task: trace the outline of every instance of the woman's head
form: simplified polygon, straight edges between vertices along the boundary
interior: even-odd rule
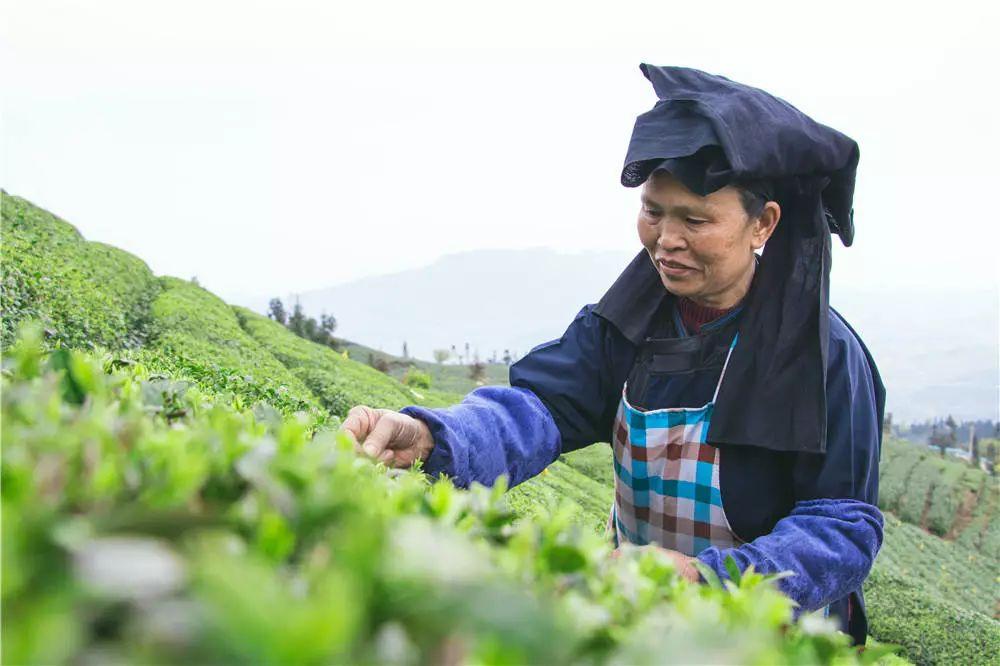
[[[760,187],[726,186],[704,197],[692,192],[667,171],[659,170],[653,172],[643,185],[637,226],[640,239],[657,269],[665,287],[671,292],[710,307],[722,308],[731,307],[740,301],[749,288],[754,268],[754,251],[762,248],[775,230],[781,215],[780,205],[761,194]]]

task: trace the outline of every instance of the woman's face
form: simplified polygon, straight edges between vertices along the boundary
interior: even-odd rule
[[[780,216],[780,208],[776,202],[769,201],[759,217],[750,220],[742,204],[738,189],[728,186],[703,197],[692,192],[667,172],[659,171],[651,175],[642,187],[642,204],[638,218],[638,233],[667,290],[679,296],[685,296],[708,307],[725,308],[737,305],[749,288],[754,268],[754,251],[761,248],[773,232]]]

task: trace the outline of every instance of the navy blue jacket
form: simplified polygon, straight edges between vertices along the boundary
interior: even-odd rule
[[[727,517],[735,534],[748,543],[729,549],[708,548],[697,556],[724,578],[729,578],[722,562],[731,553],[743,570],[751,564],[760,572],[793,571],[796,575],[778,581],[783,591],[800,605],[795,615],[831,605],[831,612],[857,644],[864,644],[868,630],[862,588],[883,539],[883,517],[876,506],[881,438],[881,407],[876,399],[877,371],[865,346],[845,321],[831,309],[826,383],[827,399],[826,452],[780,451],[754,446],[720,446],[720,488]],[[405,407],[400,411],[427,423],[436,443],[423,468],[433,477],[445,473],[461,488],[475,481],[490,487],[500,474],[507,474],[512,487],[538,474],[561,455],[598,442],[608,442],[624,382],[635,358],[636,343],[589,305],[583,307],[560,338],[540,344],[509,368],[510,386],[482,386],[469,393],[460,404],[446,408]]]

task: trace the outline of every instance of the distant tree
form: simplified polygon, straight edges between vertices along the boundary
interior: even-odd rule
[[[930,446],[938,448],[942,457],[946,456],[945,455],[949,440],[947,435],[942,433],[937,423],[932,426],[932,431],[928,443]]]
[[[465,350],[464,357],[467,360],[471,359],[470,352],[470,346],[468,342],[465,342],[464,349]]]
[[[268,314],[269,318],[283,325],[287,325],[288,317],[283,304],[280,298],[272,298],[269,303]]]
[[[405,340],[403,343],[402,354],[402,358],[407,359],[409,358],[407,342]]]
[[[452,352],[446,349],[434,349],[433,352],[433,356],[437,364],[443,364],[452,356]]]
[[[970,447],[970,461],[973,467],[977,468],[980,467],[979,438],[974,433],[973,435]]]
[[[320,329],[332,337],[337,325],[337,320],[333,315],[329,315],[325,313],[321,313],[320,322]]]
[[[305,317],[302,323],[302,333],[299,334],[305,338],[312,341],[319,341],[321,332],[315,319],[310,317]]]
[[[368,353],[368,364],[372,367],[384,373],[388,373],[390,368],[389,363],[383,355],[376,356],[371,352]]]
[[[512,357],[509,349],[504,349],[503,357],[503,361],[505,365],[510,366],[512,362]]]
[[[885,415],[884,423],[883,428],[883,437],[891,436],[893,433],[893,419],[891,411]]]
[[[988,461],[988,465],[991,475],[996,476],[997,462],[997,449],[996,442],[999,441],[994,439],[989,441],[986,449],[986,453]]]
[[[300,303],[296,300],[292,313],[288,319],[287,327],[293,332],[301,337],[307,337],[306,332],[306,322],[307,318]]]
[[[953,445],[957,443],[957,431],[958,425],[950,413],[945,422],[948,429],[947,435],[951,444]]]
[[[469,365],[469,378],[476,382],[477,384],[481,384],[485,383],[486,377],[486,364],[477,359]]]
[[[190,280],[191,283],[197,286],[200,286],[200,283],[197,277],[198,276],[192,276]]]

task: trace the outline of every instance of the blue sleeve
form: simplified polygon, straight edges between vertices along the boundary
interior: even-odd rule
[[[759,573],[790,571],[796,575],[778,580],[779,589],[799,604],[795,615],[819,609],[846,596],[860,587],[867,576],[882,542],[883,518],[878,508],[871,504],[849,499],[798,500],[789,515],[778,521],[771,532],[736,548],[721,549],[711,546],[696,557],[712,568],[721,578],[729,578],[724,566],[725,558],[731,554],[742,571],[752,564]]]
[[[630,369],[634,356],[634,348],[603,318],[593,313],[592,304],[583,307],[560,339],[541,344],[510,367],[510,385],[529,389],[543,402],[554,420],[559,434],[559,452],[566,453],[603,441],[611,441],[611,431],[625,378],[621,373]]]
[[[792,468],[796,502],[789,514],[777,522],[771,532],[738,547],[726,549],[708,548],[697,556],[723,578],[729,577],[724,568],[725,557],[731,554],[742,570],[752,564],[757,571],[768,573],[791,570],[795,575],[779,580],[781,590],[799,604],[796,614],[817,610],[859,589],[870,570],[883,541],[883,517],[877,506],[878,470],[881,442],[881,430],[872,371],[862,346],[837,315],[831,312],[831,336],[827,382],[827,449],[825,454],[799,453]]]
[[[469,393],[460,404],[440,410],[410,405],[399,411],[427,423],[436,443],[424,465],[425,473],[434,476],[447,473],[458,487],[467,487],[473,480],[491,487],[498,476],[506,473],[512,487],[540,473],[566,450],[566,443],[575,448],[609,437],[609,433],[601,433],[598,425],[602,417],[594,411],[606,411],[602,383],[604,321],[591,313],[592,305],[582,308],[561,338],[540,344],[509,368],[510,386],[483,386]]]
[[[460,404],[451,407],[434,409],[415,405],[404,407],[400,412],[422,420],[428,425],[434,440],[434,446],[423,467],[426,474],[433,476],[448,475],[458,487],[467,487],[474,481],[491,487],[499,475],[506,474],[512,487],[538,474],[558,457],[558,432],[545,407],[531,391],[517,387],[483,386],[471,391]]]

